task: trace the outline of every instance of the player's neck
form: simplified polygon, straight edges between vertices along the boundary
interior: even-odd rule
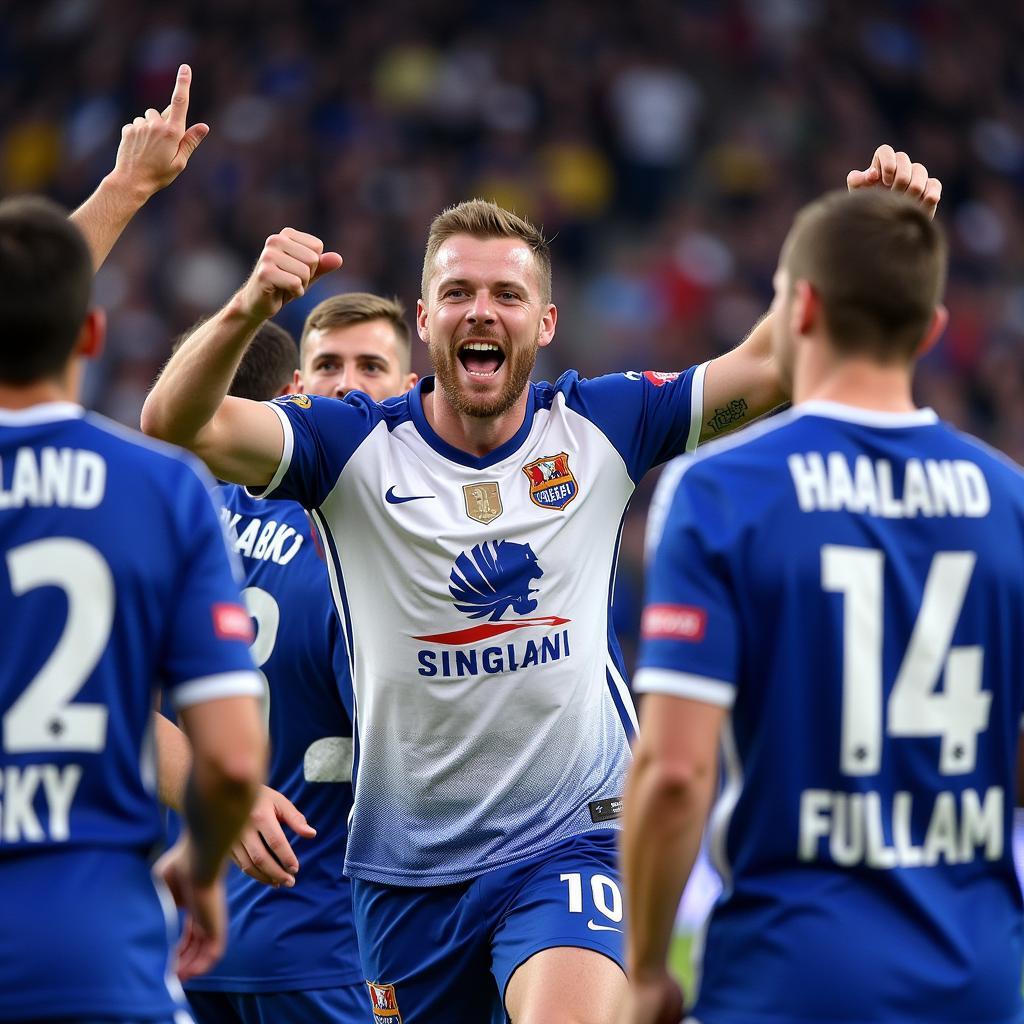
[[[813,400],[833,402],[883,412],[910,412],[917,408],[911,391],[911,367],[905,364],[881,365],[868,359],[850,358],[812,364],[809,360],[795,367],[793,387],[793,405]]]
[[[69,386],[69,382],[60,380],[46,380],[20,386],[0,383],[0,409],[19,410],[42,404],[58,402],[77,402],[77,393]]]
[[[437,435],[448,444],[477,457],[485,456],[512,438],[522,425],[525,418],[529,391],[525,389],[517,401],[507,412],[495,417],[475,417],[459,413],[446,399],[442,391],[437,387],[423,396],[423,411],[428,423]]]

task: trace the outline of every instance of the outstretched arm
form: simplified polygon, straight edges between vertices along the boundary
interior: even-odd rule
[[[750,422],[789,400],[789,391],[776,360],[772,342],[773,314],[767,313],[739,346],[708,364],[704,384],[704,414],[700,440],[705,441]],[[852,170],[847,177],[848,190],[876,187],[902,193],[917,199],[933,217],[941,195],[941,182],[930,176],[923,164],[912,162],[906,152],[895,152],[891,146],[883,145],[876,149],[870,166],[864,170]]]
[[[192,69],[187,65],[180,66],[169,106],[161,114],[151,108],[123,128],[114,168],[101,182],[94,193],[70,217],[86,238],[93,260],[94,270],[98,270],[128,223],[153,194],[169,185],[185,167],[192,154],[209,132],[209,126],[202,122],[186,128]]]
[[[202,324],[172,356],[144,404],[141,426],[145,433],[188,448],[201,457],[218,478],[258,487],[269,483],[280,462],[284,443],[283,429],[275,413],[264,404],[226,395],[245,349],[262,323],[277,313],[288,300],[302,295],[320,276],[341,266],[341,255],[325,251],[321,239],[287,227],[269,238],[249,279],[218,313]]]

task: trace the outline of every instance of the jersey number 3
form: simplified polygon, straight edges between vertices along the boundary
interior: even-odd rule
[[[892,737],[941,737],[939,771],[947,775],[971,773],[976,764],[978,735],[987,728],[992,695],[982,689],[983,648],[979,645],[952,647],[952,641],[976,561],[974,552],[939,552],[931,562],[920,607],[887,704],[885,730]],[[856,776],[874,775],[880,771],[883,747],[883,552],[871,549],[826,545],[821,550],[822,585],[825,591],[843,594],[843,682],[840,769],[844,774]],[[944,689],[937,690],[941,676]]]

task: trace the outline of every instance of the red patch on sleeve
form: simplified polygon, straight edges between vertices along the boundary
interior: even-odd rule
[[[215,636],[220,639],[241,641],[250,644],[254,638],[252,620],[247,610],[240,605],[224,603],[217,603],[211,607]]]
[[[669,382],[674,381],[681,375],[677,372],[667,372],[651,371],[644,371],[643,376],[656,387],[660,387]]]
[[[644,639],[666,639],[698,642],[704,639],[707,622],[707,613],[704,609],[693,606],[668,604],[653,604],[644,609],[640,628]]]

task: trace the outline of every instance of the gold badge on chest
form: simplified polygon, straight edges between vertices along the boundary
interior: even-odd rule
[[[503,510],[498,483],[493,481],[463,485],[466,513],[470,518],[482,524],[487,525],[501,515]]]

